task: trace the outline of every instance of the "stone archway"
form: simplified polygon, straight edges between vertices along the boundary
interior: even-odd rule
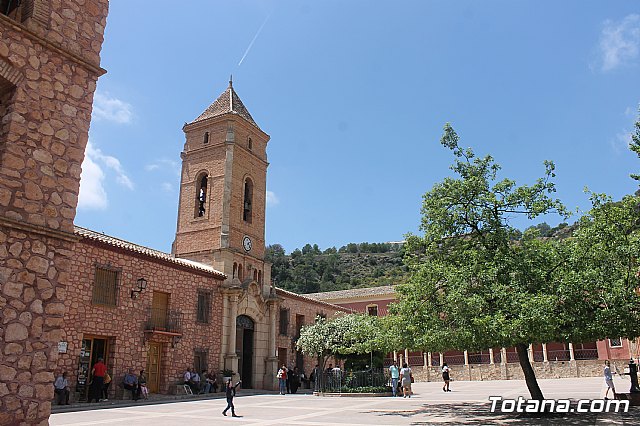
[[[242,388],[252,388],[254,384],[253,382],[254,362],[254,337],[255,323],[248,315],[239,315],[236,319],[236,354],[238,357],[238,373],[242,382]]]

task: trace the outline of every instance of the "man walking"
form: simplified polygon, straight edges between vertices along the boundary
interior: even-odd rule
[[[393,397],[397,397],[397,390],[399,378],[399,370],[394,361],[390,367],[389,368],[391,379]]]

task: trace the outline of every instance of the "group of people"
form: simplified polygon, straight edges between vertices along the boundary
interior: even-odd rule
[[[108,392],[112,379],[108,372],[105,364],[103,358],[98,358],[91,371],[87,402],[97,402],[108,401]],[[131,391],[133,401],[142,397],[146,399],[149,393],[147,386],[147,380],[144,368],[136,375],[134,369],[130,368],[124,377],[122,383],[123,389]],[[69,405],[70,389],[66,371],[61,371],[59,375],[54,382],[54,390],[56,397],[57,405]]]
[[[204,369],[200,375],[195,369],[187,368],[183,376],[184,384],[190,387],[193,394],[204,394],[213,393],[218,391],[218,384],[216,375],[214,373],[210,373],[205,370]]]
[[[412,393],[411,385],[414,381],[411,369],[408,367],[407,363],[403,363],[401,370],[396,365],[395,360],[389,368],[389,370],[391,377],[391,384],[393,397],[397,396],[399,391],[401,390],[404,398],[410,398]],[[446,363],[443,363],[442,368],[442,377],[444,382],[443,391],[446,392],[450,392],[450,369]]]
[[[297,366],[292,369],[287,367],[286,365],[282,365],[282,367],[278,371],[276,377],[278,378],[279,386],[279,391],[281,395],[285,395],[287,393],[295,394],[300,387],[302,383],[308,383],[308,379],[306,377],[304,372],[300,372]]]

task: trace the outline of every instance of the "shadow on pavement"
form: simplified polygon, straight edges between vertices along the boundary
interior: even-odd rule
[[[412,425],[453,424],[476,425],[544,425],[562,425],[562,426],[607,424],[624,425],[639,425],[640,407],[631,407],[627,413],[564,413],[544,414],[494,413],[490,412],[491,403],[452,403],[450,404],[426,404],[421,408],[413,410],[402,410],[386,412],[382,410],[372,410],[368,413],[388,418],[391,422],[392,417],[410,419]]]

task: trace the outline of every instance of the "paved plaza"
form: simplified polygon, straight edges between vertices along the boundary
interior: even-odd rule
[[[248,425],[356,425],[360,426],[387,425],[469,424],[476,425],[498,425],[502,424],[533,425],[609,425],[640,425],[640,410],[633,407],[627,414],[571,414],[549,418],[534,418],[513,414],[490,414],[488,396],[497,395],[507,398],[527,397],[528,393],[524,381],[452,382],[452,393],[443,393],[439,383],[414,383],[414,396],[409,399],[385,397],[317,397],[307,394],[287,395],[283,396],[274,394],[242,396],[240,391],[234,401],[240,418],[224,417],[220,414],[226,404],[223,397],[148,405],[131,405],[126,407],[52,414],[50,425],[152,425],[156,426],[173,425],[212,425],[225,424]],[[602,398],[604,390],[602,378],[568,379],[540,380],[540,384],[546,398],[587,399]],[[622,378],[616,378],[616,385],[625,391],[630,382]]]

